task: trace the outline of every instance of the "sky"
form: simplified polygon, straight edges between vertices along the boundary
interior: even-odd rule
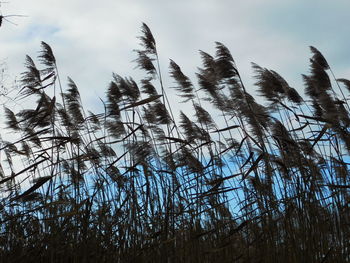
[[[244,0],[179,0],[175,1],[135,0],[101,0],[97,1],[75,0],[9,0],[0,4],[1,15],[23,15],[27,17],[8,17],[16,26],[4,20],[0,30],[0,65],[6,65],[7,80],[18,78],[24,69],[23,65],[26,53],[35,59],[40,49],[40,42],[44,41],[51,46],[55,54],[61,78],[65,80],[67,76],[71,77],[80,89],[84,104],[93,110],[100,103],[97,97],[103,97],[108,84],[112,77],[112,71],[124,76],[131,76],[137,81],[144,77],[135,68],[136,53],[132,50],[139,48],[137,37],[140,33],[142,22],[146,23],[151,29],[156,40],[159,53],[162,73],[167,76],[169,59],[173,59],[195,83],[195,73],[200,64],[199,50],[214,54],[215,41],[221,42],[229,48],[249,91],[255,90],[251,61],[278,72],[296,89],[302,90],[301,74],[308,72],[308,64],[310,55],[309,46],[313,45],[323,53],[338,78],[350,78],[350,52],[349,16],[350,0],[344,0]],[[175,85],[171,79],[164,77],[165,88]]]

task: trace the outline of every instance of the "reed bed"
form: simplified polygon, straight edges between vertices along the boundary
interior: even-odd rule
[[[114,73],[102,104],[105,111],[98,113],[89,112],[82,104],[78,88],[72,79],[61,81],[55,57],[49,45],[42,42],[41,51],[36,61],[27,55],[25,62],[26,69],[21,78],[21,87],[14,101],[31,106],[25,109],[4,107],[7,128],[1,133],[11,133],[11,142],[1,139],[0,158],[0,171],[1,203],[0,262],[286,262],[350,262],[349,166],[350,134],[349,98],[350,80],[336,78],[323,55],[315,48],[311,46],[310,71],[304,75],[305,95],[301,95],[276,72],[253,64],[256,90],[264,99],[263,105],[257,102],[244,85],[237,67],[228,49],[222,43],[215,43],[216,52],[212,55],[200,50],[202,63],[196,74],[196,83],[189,79],[176,62],[170,60],[169,69],[160,68],[156,43],[150,29],[143,23],[135,63],[145,73],[144,78],[137,81]],[[175,89],[182,102],[192,107],[192,111],[178,112],[170,105],[169,88]],[[167,73],[173,81],[172,87],[164,86],[161,73]]]

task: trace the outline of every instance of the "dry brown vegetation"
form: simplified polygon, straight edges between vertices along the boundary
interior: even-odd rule
[[[40,67],[27,55],[18,102],[34,105],[24,110],[4,108],[7,128],[15,139],[1,142],[0,184],[1,188],[0,233],[0,262],[286,262],[350,262],[349,162],[350,140],[349,127],[350,123],[348,97],[350,86],[350,80],[335,78],[326,60],[316,48],[311,47],[310,73],[303,75],[306,96],[300,95],[276,72],[253,64],[258,91],[265,99],[264,105],[259,104],[245,87],[229,50],[222,43],[216,43],[216,52],[213,56],[201,51],[202,64],[197,73],[198,83],[194,84],[174,61],[170,61],[169,74],[173,78],[178,95],[193,107],[193,112],[181,112],[179,118],[170,106],[166,88],[162,83],[156,43],[149,28],[143,23],[136,63],[146,76],[138,82],[115,74],[107,90],[103,113],[94,114],[83,107],[77,86],[69,78],[66,89],[59,76],[55,58],[50,47],[44,42],[38,60]]]

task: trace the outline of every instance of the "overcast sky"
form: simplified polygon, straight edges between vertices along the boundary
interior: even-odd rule
[[[146,23],[151,29],[156,40],[161,62],[163,74],[167,74],[169,58],[177,62],[182,68],[185,74],[192,76],[200,64],[199,49],[212,54],[214,50],[214,41],[220,41],[230,49],[244,80],[252,90],[253,86],[251,62],[255,62],[261,66],[276,70],[295,88],[300,89],[302,84],[300,74],[308,72],[309,45],[313,45],[322,52],[338,77],[350,78],[350,58],[349,51],[350,43],[349,20],[350,0],[247,0],[243,1],[213,0],[188,0],[166,1],[144,0],[140,1],[124,0],[101,0],[97,1],[75,0],[8,0],[10,3],[2,3],[0,8],[2,15],[21,14],[29,17],[8,17],[18,27],[4,21],[0,30],[0,61],[6,61],[8,71],[13,77],[24,70],[23,64],[26,53],[34,58],[40,49],[40,41],[46,41],[54,51],[62,78],[70,77],[79,85],[85,104],[94,105],[97,96],[104,97],[104,92],[113,72],[126,76],[135,76],[136,81],[140,77],[134,69],[135,65],[131,62],[136,56],[132,49],[138,49],[138,41],[136,37],[139,33],[142,22]],[[165,79],[165,86],[172,86],[171,80]]]

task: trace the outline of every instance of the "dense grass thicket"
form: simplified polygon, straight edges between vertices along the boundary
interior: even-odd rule
[[[254,87],[246,88],[229,50],[222,43],[216,43],[216,52],[213,56],[200,50],[202,65],[198,69],[196,82],[190,80],[172,59],[169,68],[160,68],[156,44],[150,29],[143,23],[140,39],[141,47],[136,51],[138,67],[145,72],[144,78],[138,81],[114,74],[103,102],[104,112],[92,113],[82,105],[77,85],[70,79],[62,80],[51,48],[43,41],[37,63],[28,55],[15,103],[32,106],[24,109],[5,106],[1,119],[8,127],[0,132],[11,141],[1,140],[0,151],[0,199],[0,262],[257,262],[350,262],[350,184],[349,171],[350,131],[349,100],[350,80],[336,78],[324,57],[316,48],[311,47],[310,71],[304,75],[305,94],[300,95],[276,72],[253,64],[257,91],[265,100],[261,105],[247,92]],[[193,111],[177,112],[169,104],[168,88],[163,85],[161,72],[168,73],[181,100],[192,107]]]

